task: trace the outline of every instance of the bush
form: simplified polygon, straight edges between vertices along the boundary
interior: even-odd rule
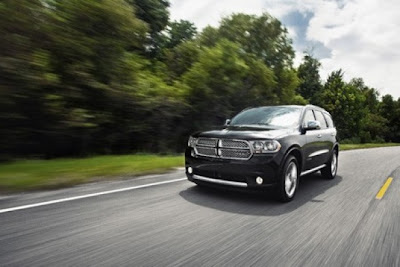
[[[359,144],[361,143],[361,139],[358,137],[354,137],[350,138],[344,139],[339,142],[342,144]]]

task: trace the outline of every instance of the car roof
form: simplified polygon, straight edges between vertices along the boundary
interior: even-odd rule
[[[312,104],[304,106],[307,108],[310,108],[318,110],[329,114],[329,112],[325,110],[325,109],[315,105],[311,105]]]
[[[296,107],[305,109],[308,108],[316,109],[329,114],[329,112],[322,108],[318,106],[309,104],[307,105],[278,105],[264,106],[250,107],[245,109],[245,110],[253,108],[271,107]]]

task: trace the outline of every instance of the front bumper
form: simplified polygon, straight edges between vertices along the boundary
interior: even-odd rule
[[[272,186],[276,185],[282,157],[279,152],[272,154],[255,154],[248,160],[233,160],[195,156],[192,152],[192,148],[187,148],[185,154],[185,166],[187,178],[194,183],[203,185],[250,190],[259,190],[266,189]],[[263,184],[256,184],[256,178],[260,176],[263,180]],[[192,173],[188,173],[189,166],[193,169]]]

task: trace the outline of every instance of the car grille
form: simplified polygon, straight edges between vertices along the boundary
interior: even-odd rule
[[[216,150],[215,148],[203,147],[196,147],[196,154],[204,156],[215,157],[216,155]]]
[[[202,146],[212,147],[216,147],[218,139],[208,138],[199,138],[197,142],[197,145]]]
[[[246,159],[250,158],[251,154],[251,151],[249,150],[245,150],[227,149],[220,149],[220,155],[222,158],[233,159]]]
[[[227,140],[221,139],[220,142],[220,147],[229,148],[247,149],[250,147],[246,141],[238,140]]]
[[[196,155],[208,157],[228,159],[233,159],[246,160],[252,157],[252,151],[248,142],[244,140],[223,139],[207,138],[199,138],[194,148]]]

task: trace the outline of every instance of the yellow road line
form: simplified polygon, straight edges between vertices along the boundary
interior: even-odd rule
[[[392,177],[389,177],[381,188],[376,196],[376,199],[382,199],[384,195],[391,183],[393,179]]]

